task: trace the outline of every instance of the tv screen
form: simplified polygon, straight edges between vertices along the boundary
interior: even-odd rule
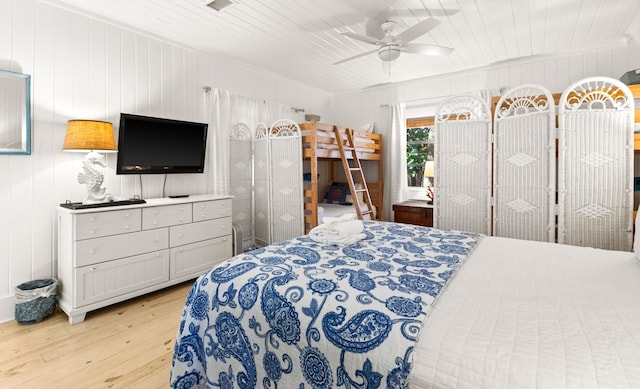
[[[208,124],[121,113],[119,131],[117,165],[116,174],[155,174],[178,173],[203,173],[204,167]]]

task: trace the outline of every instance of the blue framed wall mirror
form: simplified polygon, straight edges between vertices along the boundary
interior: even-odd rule
[[[30,75],[8,71],[0,70],[0,154],[18,154],[27,155],[31,154],[31,115],[30,86]]]

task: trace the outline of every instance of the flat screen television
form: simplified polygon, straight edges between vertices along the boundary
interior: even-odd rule
[[[121,113],[119,131],[117,163],[116,174],[158,174],[181,173],[203,173],[204,169],[208,124]]]

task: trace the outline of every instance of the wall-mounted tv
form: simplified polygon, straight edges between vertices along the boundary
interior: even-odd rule
[[[157,174],[180,173],[203,173],[204,169],[208,124],[121,113],[119,131],[117,165],[116,174]]]

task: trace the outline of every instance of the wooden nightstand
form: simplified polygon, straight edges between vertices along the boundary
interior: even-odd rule
[[[433,204],[428,204],[427,201],[419,200],[411,200],[393,205],[394,217],[395,222],[419,225],[429,227],[433,227]]]

